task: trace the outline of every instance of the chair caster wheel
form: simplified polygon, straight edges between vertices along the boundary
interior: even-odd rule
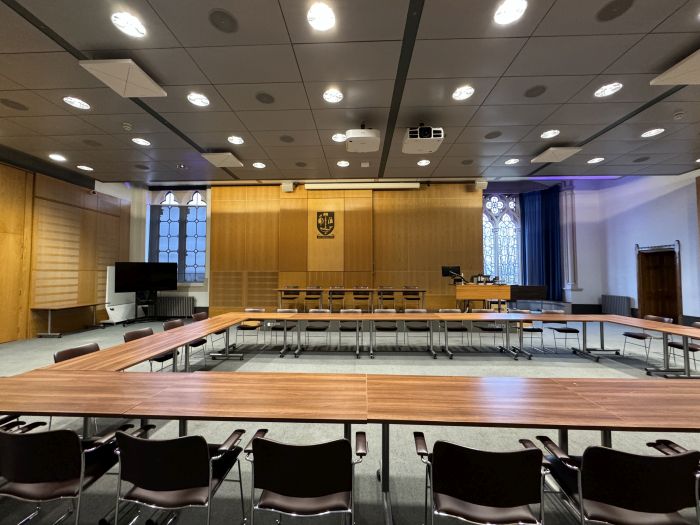
[[[298,355],[293,356],[296,358],[297,358],[300,356]]]
[[[451,361],[454,357],[455,356],[450,356],[449,358]]]
[[[437,355],[436,355],[432,357],[434,358],[432,359],[437,359]]]
[[[376,472],[376,476],[378,481],[381,481],[381,470],[378,469]]]

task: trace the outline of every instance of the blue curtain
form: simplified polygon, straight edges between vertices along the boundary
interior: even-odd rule
[[[523,279],[525,285],[545,285],[547,289],[547,300],[562,301],[562,284],[559,193],[559,185],[546,190],[526,193],[520,195],[521,216]]]

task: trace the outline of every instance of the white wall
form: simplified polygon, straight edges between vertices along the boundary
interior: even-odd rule
[[[577,249],[580,295],[574,294],[574,302],[597,302],[602,293],[632,297],[636,307],[637,287],[635,243],[641,246],[668,245],[680,239],[683,306],[685,315],[700,316],[700,255],[695,180],[700,173],[696,171],[680,176],[652,177],[629,177],[597,191],[584,188],[576,190]],[[600,277],[600,282],[596,278],[596,272]]]

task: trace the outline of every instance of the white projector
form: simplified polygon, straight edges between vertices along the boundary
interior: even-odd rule
[[[346,131],[346,150],[349,152],[363,153],[379,151],[380,143],[380,134],[379,130],[373,129],[351,129]]]
[[[402,148],[402,152],[408,154],[426,154],[436,152],[444,139],[444,131],[442,127],[422,126],[408,128],[404,137]]]

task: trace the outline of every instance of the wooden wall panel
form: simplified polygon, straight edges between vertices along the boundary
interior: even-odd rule
[[[369,197],[354,198],[345,198],[345,211],[344,215],[345,225],[345,238],[344,271],[372,271],[373,261],[373,220],[371,191]]]
[[[341,197],[328,198],[309,198],[307,202],[308,210],[307,235],[308,271],[337,271],[342,272],[344,268],[345,237],[344,232],[345,225],[344,220],[344,205],[346,201]],[[319,235],[316,222],[318,212],[333,211],[335,226],[331,236],[326,237]],[[318,192],[333,195],[337,192]],[[317,192],[311,193],[315,197]]]
[[[279,199],[269,200],[251,200],[246,201],[245,225],[244,268],[249,270],[262,271],[278,271],[278,241],[279,235],[278,231],[280,209],[279,204]]]
[[[279,272],[305,272],[307,268],[307,222],[308,218],[307,209],[307,200],[299,198],[284,198],[280,200],[279,233],[278,247],[279,251]]]

